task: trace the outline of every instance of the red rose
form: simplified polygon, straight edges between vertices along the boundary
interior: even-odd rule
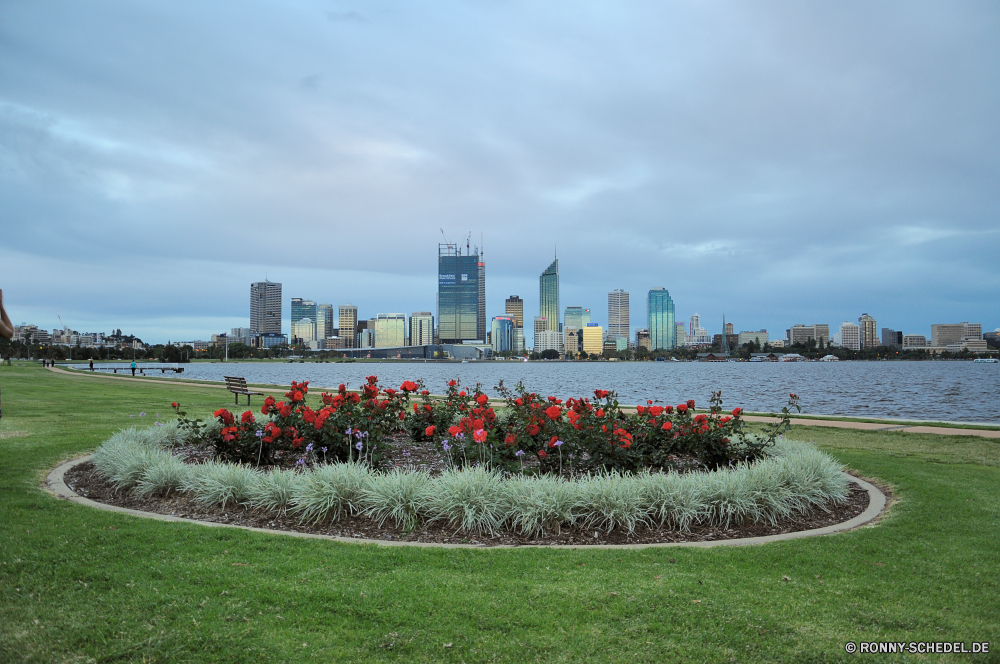
[[[666,422],[662,425],[661,429],[665,431],[669,431],[672,427],[672,423],[670,422]]]
[[[738,417],[740,416],[742,412],[742,408],[734,408],[732,412],[732,416],[734,417]]]
[[[695,401],[692,399],[686,402],[688,408],[694,409],[695,407]]]
[[[461,428],[458,426],[451,426],[448,431],[451,436],[454,436],[461,432]]]
[[[505,443],[508,445],[513,445],[516,441],[516,437],[512,434],[508,434],[505,438]]]
[[[517,406],[521,406],[523,405],[523,401],[521,397],[515,399],[515,403]]]
[[[400,420],[404,420],[405,418],[405,412],[400,412],[399,414],[399,418]]]
[[[425,436],[429,437],[433,436],[437,428],[433,425],[429,425],[425,430]]]
[[[664,411],[668,414],[672,413],[673,409],[673,406],[666,406],[664,409]]]
[[[678,412],[679,412],[683,413],[687,411],[688,407],[686,404],[679,404],[677,407]]]
[[[418,384],[408,380],[403,382],[400,389],[405,392],[416,391],[418,388]]]
[[[482,429],[478,429],[473,433],[474,440],[478,443],[484,443],[487,438],[487,432]]]
[[[251,411],[247,411],[242,414],[241,419],[241,423],[245,424],[255,422],[254,417]]]
[[[543,450],[541,450],[537,452],[538,457],[541,458],[545,458],[547,455],[547,453]]]
[[[561,417],[562,413],[562,409],[558,406],[553,405],[546,409],[545,413],[549,418],[553,420],[557,420]]]
[[[534,436],[539,433],[539,427],[534,424],[529,424],[526,429],[529,435]]]
[[[639,405],[635,408],[637,408],[637,413],[640,415],[644,414],[644,413],[646,409],[644,406]]]
[[[174,408],[176,408],[178,407],[178,403],[176,402],[171,402],[171,406]]]
[[[457,385],[457,381],[453,380],[451,380],[448,382],[448,386],[450,387],[454,387]]]
[[[467,393],[463,390],[458,393],[460,397],[464,397],[467,396]]]

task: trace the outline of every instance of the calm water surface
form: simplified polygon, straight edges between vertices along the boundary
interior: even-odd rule
[[[288,384],[293,380],[309,380],[312,386],[334,387],[342,383],[357,388],[369,374],[377,375],[384,386],[398,387],[403,380],[422,378],[433,393],[443,393],[450,378],[468,387],[480,382],[488,394],[501,379],[510,387],[521,379],[530,391],[562,397],[590,396],[595,388],[616,390],[623,404],[643,403],[648,399],[675,404],[692,398],[706,406],[712,390],[722,390],[725,406],[739,406],[751,411],[780,411],[790,392],[799,394],[804,413],[954,421],[1000,423],[1000,364],[975,364],[970,361],[906,362],[773,363],[686,363],[658,362],[584,363],[542,362],[422,363],[389,361],[380,363],[198,363],[187,365],[181,379],[221,380],[224,375],[242,375],[251,383]]]

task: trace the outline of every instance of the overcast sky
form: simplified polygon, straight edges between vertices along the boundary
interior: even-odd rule
[[[249,322],[249,283],[267,278],[284,283],[284,318],[292,296],[359,305],[360,316],[435,309],[437,242],[482,235],[485,246],[488,316],[499,315],[509,294],[521,295],[528,318],[538,314],[538,278],[559,248],[562,306],[587,306],[605,324],[608,291],[621,287],[631,292],[633,330],[646,325],[645,293],[661,285],[672,293],[679,322],[697,312],[713,332],[725,316],[740,330],[767,328],[776,337],[794,323],[840,323],[870,312],[881,326],[929,335],[931,323],[969,321],[1000,327],[1000,4],[993,2],[690,2],[398,2],[176,3],[7,0],[0,4],[0,284],[11,319],[52,329],[64,323],[83,332],[120,328],[149,342],[206,337]]]

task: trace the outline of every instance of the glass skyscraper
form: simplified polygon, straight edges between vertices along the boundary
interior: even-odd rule
[[[648,292],[647,305],[648,325],[650,341],[650,349],[655,350],[669,350],[676,347],[676,327],[674,303],[667,290],[661,287],[652,289]]]
[[[479,254],[474,252],[463,256],[457,244],[439,244],[438,326],[440,342],[444,344],[456,344],[479,339],[479,324],[480,294],[479,281],[480,275]]]
[[[586,324],[591,322],[591,310],[580,307],[572,306],[566,308],[564,318],[564,328],[574,328],[578,330],[582,330]]]
[[[292,330],[292,336],[307,339],[315,340],[317,337],[316,325],[318,309],[316,302],[299,298],[291,298],[291,322],[293,326],[299,326]],[[312,325],[312,329],[311,334],[297,334],[297,331],[301,333],[303,328],[299,324],[307,319]]]
[[[270,334],[281,335],[281,308],[282,284],[274,282],[265,281],[251,283],[250,320],[250,326],[251,334],[255,337]]]
[[[540,276],[540,317],[544,317],[547,322],[547,330],[559,332],[559,282],[558,261],[557,257]]]

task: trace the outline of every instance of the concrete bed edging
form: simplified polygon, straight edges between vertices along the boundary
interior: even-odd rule
[[[93,455],[89,454],[61,463],[48,474],[42,488],[57,498],[98,509],[168,522],[188,523],[212,527],[234,528],[267,534],[326,540],[354,544],[371,544],[389,546],[490,549],[545,548],[552,549],[622,549],[664,547],[691,547],[742,546],[825,535],[852,530],[872,521],[882,514],[887,502],[885,494],[872,484],[845,472],[849,480],[868,492],[870,504],[862,513],[844,522],[821,528],[767,536],[711,541],[621,544],[568,545],[550,544],[496,545],[453,543],[412,542],[345,537],[212,522],[124,508],[91,500],[76,493],[65,483],[65,474],[74,467],[90,460]]]

